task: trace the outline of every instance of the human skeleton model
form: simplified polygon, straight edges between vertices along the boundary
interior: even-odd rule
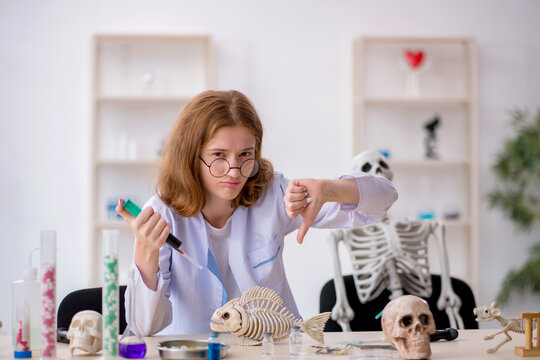
[[[501,310],[497,308],[498,304],[495,300],[491,305],[474,308],[473,313],[477,316],[475,321],[482,322],[497,320],[503,328],[494,334],[486,336],[482,339],[487,340],[492,340],[497,335],[504,333],[506,337],[502,342],[495,347],[487,350],[488,353],[493,353],[495,352],[506,343],[512,340],[512,337],[507,333],[510,331],[518,333],[525,333],[525,324],[523,318],[515,317],[503,318],[501,315]],[[535,328],[539,324],[535,324]]]
[[[403,295],[403,291],[422,297],[430,297],[432,292],[431,276],[429,271],[427,246],[429,236],[434,235],[437,241],[439,258],[441,263],[441,293],[437,303],[438,310],[445,309],[451,327],[462,329],[464,325],[459,312],[461,300],[454,292],[451,286],[443,225],[435,221],[390,221],[386,219],[381,222],[367,225],[354,229],[346,229],[332,230],[328,239],[333,252],[334,266],[334,282],[336,290],[336,304],[332,311],[332,318],[342,327],[343,331],[351,331],[349,322],[356,316],[347,299],[345,287],[342,275],[338,249],[339,242],[343,242],[350,256],[353,269],[353,277],[360,302],[365,303],[377,297],[386,287],[391,291],[390,300]],[[392,180],[393,175],[383,157],[376,151],[366,151],[356,156],[352,161],[351,170],[366,172]]]

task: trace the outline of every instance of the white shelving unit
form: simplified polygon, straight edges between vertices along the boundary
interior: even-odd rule
[[[91,228],[92,284],[101,285],[101,233],[103,229],[120,229],[119,249],[120,281],[125,283],[127,272],[132,260],[133,236],[127,224],[115,216],[113,208],[119,198],[130,198],[141,206],[155,191],[157,170],[156,163],[171,126],[180,111],[191,98],[202,91],[212,88],[214,79],[213,68],[212,42],[210,36],[98,35],[94,38],[93,49],[94,59],[92,99],[93,113],[91,140],[91,192],[90,196],[91,212]]]
[[[476,43],[471,38],[423,38],[365,37],[354,40],[353,59],[353,134],[354,154],[370,149],[389,152],[388,164],[394,173],[394,183],[401,196],[391,210],[391,216],[395,218],[417,218],[419,212],[429,206],[436,218],[446,224],[446,240],[449,253],[451,274],[465,280],[477,291],[478,281],[478,197],[477,150]],[[417,76],[420,94],[406,92],[407,70],[404,54],[406,50],[416,51],[423,50],[425,57],[424,70]],[[424,140],[426,135],[425,124],[436,115],[442,120],[437,131],[440,159],[426,159]],[[430,243],[430,264],[434,273],[439,271],[436,244]],[[459,218],[450,220],[444,218],[443,214],[449,207],[459,211]]]

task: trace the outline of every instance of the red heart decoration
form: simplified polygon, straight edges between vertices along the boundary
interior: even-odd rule
[[[424,58],[424,52],[421,50],[416,51],[406,50],[405,53],[405,57],[410,66],[414,69],[420,66]]]

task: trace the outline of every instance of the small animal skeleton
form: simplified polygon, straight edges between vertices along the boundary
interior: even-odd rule
[[[483,340],[492,340],[498,334],[504,333],[506,337],[502,342],[495,347],[487,350],[488,353],[494,353],[506,343],[512,340],[512,337],[507,333],[510,331],[518,333],[525,333],[525,328],[524,319],[517,317],[503,318],[501,315],[501,310],[497,308],[498,302],[494,301],[490,305],[474,308],[473,313],[477,316],[475,321],[482,322],[497,320],[503,328],[501,330],[491,335],[485,336]],[[535,328],[539,325],[536,324]]]
[[[428,238],[434,235],[438,246],[438,253],[441,265],[441,293],[437,303],[438,310],[445,309],[451,327],[463,329],[464,325],[459,313],[462,301],[452,290],[445,239],[444,224],[434,221],[418,221],[414,220],[390,221],[386,219],[381,222],[370,224],[354,229],[337,229],[331,231],[328,241],[332,249],[334,268],[334,282],[336,290],[336,303],[332,312],[332,319],[338,322],[344,331],[351,331],[349,322],[356,316],[348,302],[339,259],[338,244],[342,242],[349,253],[353,269],[353,275],[358,297],[362,304],[377,297],[386,287],[391,291],[390,300],[403,295],[405,289],[408,293],[426,298],[432,295],[432,287],[428,261]],[[351,165],[351,171],[361,171],[392,180],[393,174],[381,154],[371,151],[365,151],[354,158]]]
[[[213,331],[224,332],[230,332],[238,338],[238,345],[259,345],[262,341],[264,332],[272,332],[274,341],[284,340],[288,335],[289,329],[293,326],[298,326],[312,338],[320,343],[324,343],[324,327],[331,314],[327,312],[317,315],[304,322],[293,314],[284,306],[281,297],[273,290],[259,286],[254,286],[244,292],[240,298],[233,299],[215,311],[211,319],[210,327]]]

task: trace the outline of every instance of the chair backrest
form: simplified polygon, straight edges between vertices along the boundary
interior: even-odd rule
[[[57,320],[57,327],[68,329],[72,318],[77,312],[85,310],[92,310],[102,314],[102,287],[97,287],[95,288],[88,288],[74,291],[67,295],[61,302],[58,309]],[[119,333],[122,334],[126,326],[124,298],[126,287],[127,286],[123,285],[119,287]]]
[[[381,331],[381,320],[375,318],[384,308],[389,301],[390,292],[387,288],[376,298],[364,304],[360,303],[352,275],[345,275],[344,280],[348,302],[355,313],[355,317],[350,323],[351,331]],[[451,278],[452,287],[457,296],[461,297],[462,305],[459,312],[463,320],[465,329],[478,329],[478,324],[475,320],[473,311],[476,306],[473,293],[469,286],[462,280],[455,278]],[[441,289],[441,280],[440,275],[432,274],[432,297],[424,299],[428,302],[436,324],[437,329],[444,329],[450,327],[450,323],[445,310],[438,310],[437,305]],[[329,280],[322,288],[320,296],[320,312],[332,311],[336,301],[336,293],[333,279]],[[325,331],[334,332],[342,331],[341,326],[336,322],[330,319],[326,324]]]

